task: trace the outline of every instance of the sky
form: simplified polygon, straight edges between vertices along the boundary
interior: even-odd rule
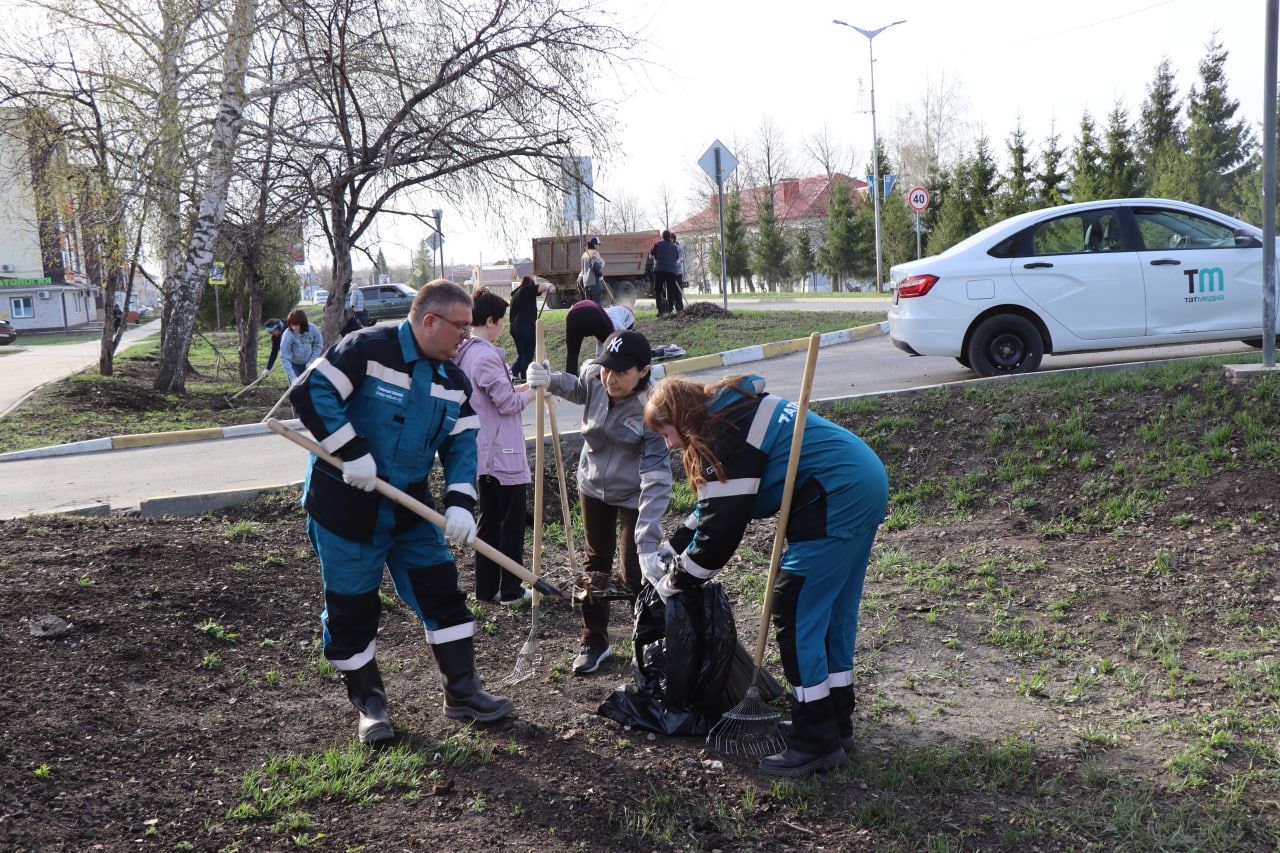
[[[917,0],[911,3],[796,0],[786,4],[753,0],[662,0],[640,5],[631,0],[604,0],[621,26],[642,32],[645,43],[622,92],[611,81],[601,82],[601,97],[618,99],[615,128],[620,149],[596,161],[596,189],[607,197],[630,194],[656,219],[662,182],[677,200],[675,220],[695,212],[691,201],[699,191],[696,160],[714,140],[749,142],[766,116],[783,129],[800,173],[815,174],[821,170],[802,154],[801,138],[826,124],[834,138],[854,148],[860,166],[870,161],[868,40],[854,30],[832,24],[835,18],[869,30],[906,18],[874,39],[876,120],[881,138],[894,137],[898,115],[944,77],[960,85],[968,102],[966,138],[982,130],[1003,161],[1006,138],[1020,116],[1033,150],[1038,150],[1054,121],[1065,145],[1070,146],[1086,107],[1101,126],[1118,98],[1134,120],[1160,60],[1169,56],[1182,97],[1196,81],[1205,46],[1214,31],[1229,52],[1226,68],[1230,96],[1241,102],[1241,113],[1261,128],[1265,10],[1264,0],[1079,0],[1052,4],[1026,0]],[[543,231],[529,211],[502,211],[505,228],[493,227],[493,213],[466,209],[443,199],[446,260],[473,263],[511,253],[529,255],[529,240]],[[389,262],[406,263],[422,229],[389,224],[378,232]],[[428,210],[438,200],[414,200]]]

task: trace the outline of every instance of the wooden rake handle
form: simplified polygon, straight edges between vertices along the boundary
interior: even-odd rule
[[[537,387],[535,391],[535,417],[536,429],[534,475],[534,519],[532,564],[535,577],[541,573],[543,545],[543,528],[545,443],[545,405],[546,395],[544,387]],[[540,364],[546,360],[545,330],[543,321],[539,317],[535,324],[535,360]],[[538,604],[538,591],[535,583],[533,604]]]
[[[757,669],[762,665],[768,638],[768,627],[772,609],[772,599],[783,551],[803,439],[812,383],[817,361],[821,335],[813,332],[810,336],[799,399],[797,403],[797,411],[780,508],[770,561],[759,634],[754,659]]]
[[[565,594],[553,584],[537,576],[489,544],[478,538],[471,544],[476,552],[492,560],[506,570],[532,585],[538,592],[562,598]],[[444,516],[425,504],[383,480],[379,479],[375,481],[375,490],[384,496],[418,515],[443,530],[446,522]],[[342,460],[326,451],[316,442],[273,418],[267,421],[269,429],[293,442],[340,470],[342,466]]]

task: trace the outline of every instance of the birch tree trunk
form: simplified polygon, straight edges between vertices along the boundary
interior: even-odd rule
[[[257,11],[257,0],[237,0],[229,28],[224,57],[220,105],[215,119],[208,152],[209,171],[194,228],[180,275],[173,283],[171,326],[165,332],[154,386],[156,390],[181,393],[185,390],[186,364],[194,328],[196,313],[214,254],[225,212],[227,194],[232,175],[234,157],[246,101],[245,82],[248,59]]]

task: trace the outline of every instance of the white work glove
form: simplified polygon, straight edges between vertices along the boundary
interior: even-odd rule
[[[545,388],[550,384],[551,370],[549,362],[545,361],[541,363],[531,362],[528,366],[526,372],[526,383],[530,389],[535,389],[541,387]]]
[[[260,374],[258,378],[260,382],[260,380],[265,379],[269,375],[270,371],[269,369],[264,369]]]
[[[375,483],[377,479],[377,471],[375,459],[369,452],[353,460],[343,462],[342,469],[344,482],[365,492],[372,492],[375,488]]]
[[[445,511],[445,526],[444,530],[446,538],[453,542],[471,544],[477,537],[477,525],[471,512],[460,506],[450,506]]]
[[[659,552],[641,553],[639,559],[642,574],[649,583],[656,588],[666,575],[667,571]]]

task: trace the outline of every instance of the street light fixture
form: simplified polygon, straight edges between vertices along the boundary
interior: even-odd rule
[[[892,27],[907,22],[900,20],[873,30],[864,29],[839,20],[833,20],[834,24],[844,26],[857,31],[868,39],[870,66],[870,106],[873,140],[873,184],[870,189],[873,199],[875,241],[875,260],[876,264],[875,279],[877,292],[882,291],[882,264],[880,198],[881,194],[881,180],[878,168],[878,136],[876,127],[874,85],[874,61],[873,40],[875,36]]]

